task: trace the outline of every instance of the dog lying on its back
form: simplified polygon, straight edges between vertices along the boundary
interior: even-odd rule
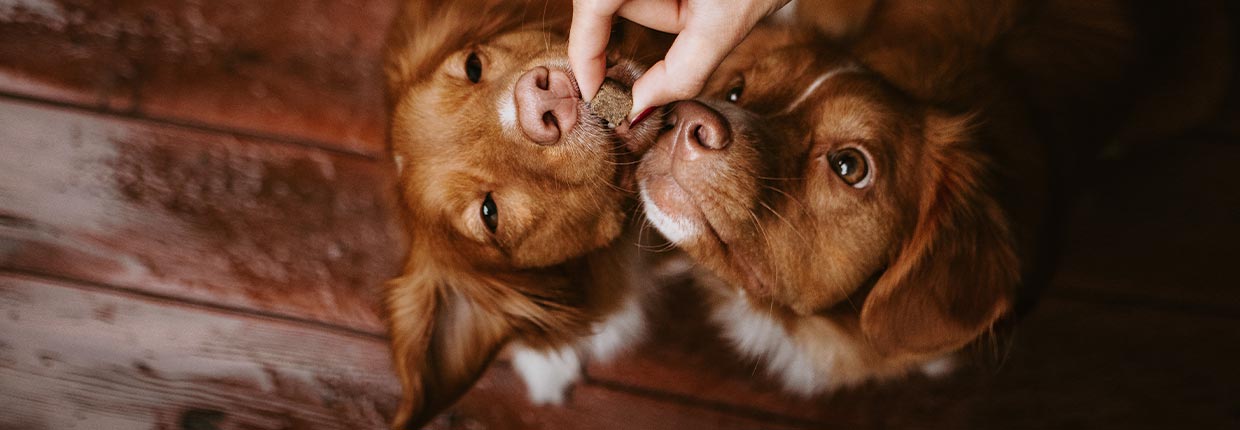
[[[668,106],[664,131],[642,161],[638,176],[645,211],[653,226],[710,272],[700,282],[710,294],[714,318],[740,352],[758,358],[791,391],[808,394],[919,370],[934,374],[947,370],[953,353],[990,332],[997,321],[1009,314],[1047,247],[1048,205],[1059,173],[1074,173],[1075,164],[1058,165],[1066,146],[1101,146],[1090,139],[1115,125],[1079,120],[1082,110],[1124,106],[1123,86],[1140,81],[1125,74],[1141,58],[1134,25],[1121,2],[1024,1],[974,2],[961,0],[861,2],[799,0],[801,28],[759,27],[723,62],[699,98]]]
[[[608,356],[642,332],[644,295],[651,289],[643,257],[628,235],[634,202],[632,181],[636,162],[653,140],[657,119],[640,127],[609,123],[583,103],[564,54],[569,2],[549,3],[537,13],[528,12],[523,2],[479,1],[409,1],[399,14],[388,41],[386,64],[390,110],[390,133],[411,244],[403,275],[387,283],[387,298],[394,363],[404,391],[393,428],[420,427],[467,390],[508,341],[518,344],[513,363],[526,381],[535,402],[557,402],[566,386],[578,378],[581,355]],[[624,90],[644,69],[624,58],[615,58],[607,72],[609,83]],[[633,54],[637,35],[616,51]]]
[[[917,368],[938,369],[937,360],[977,338],[1010,308],[1020,273],[1021,250],[1007,214],[990,187],[991,157],[981,150],[973,116],[941,110],[913,100],[860,63],[812,34],[764,28],[755,31],[712,78],[704,97],[671,105],[667,115],[670,131],[662,134],[638,170],[641,193],[651,224],[713,274],[700,280],[710,294],[714,318],[740,352],[763,359],[768,369],[790,390],[807,395],[872,379],[900,375]]]

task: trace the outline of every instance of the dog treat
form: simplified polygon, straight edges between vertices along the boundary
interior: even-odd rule
[[[605,120],[607,128],[615,128],[623,122],[632,108],[631,90],[613,79],[605,79],[600,89],[590,103],[592,111]]]

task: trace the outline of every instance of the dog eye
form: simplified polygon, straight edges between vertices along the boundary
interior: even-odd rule
[[[496,204],[492,198],[491,193],[488,193],[483,202],[480,209],[480,216],[487,229],[492,233],[496,232],[498,225],[498,210]]]
[[[857,188],[862,188],[869,184],[868,178],[870,171],[865,155],[860,151],[854,148],[847,148],[834,153],[830,156],[829,160],[832,170],[847,184]]]
[[[743,83],[741,83],[729,90],[726,95],[725,98],[728,102],[737,103],[743,92]]]
[[[468,56],[465,63],[465,72],[468,79],[473,83],[477,83],[480,81],[482,74],[482,64],[480,59],[477,54],[471,52]]]

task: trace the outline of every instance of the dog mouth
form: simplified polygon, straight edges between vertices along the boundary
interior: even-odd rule
[[[610,130],[620,141],[622,150],[640,158],[653,146],[660,127],[662,113],[662,109],[658,109],[638,124],[633,124],[628,116],[632,107],[632,99],[631,88],[638,78],[644,73],[645,69],[628,61],[621,60],[609,65],[606,70],[604,83],[591,102],[581,101],[580,107],[591,118],[606,130]],[[578,84],[574,76],[574,85]]]
[[[711,207],[721,203],[713,201],[716,192],[708,186],[703,188],[681,179],[679,174],[692,174],[678,171],[674,155],[676,142],[657,143],[644,159],[637,179],[640,199],[648,221],[670,241],[702,259],[719,263],[715,270],[729,274],[740,287],[757,297],[773,297],[774,289],[764,265],[744,242],[728,234],[732,229],[721,228],[728,225],[724,219],[713,219]]]
[[[621,189],[636,193],[638,187],[637,180],[637,171],[643,156],[654,146],[662,121],[662,109],[657,109],[640,122],[634,125],[627,117],[631,108],[631,87],[646,69],[626,60],[621,60],[614,63],[609,62],[603,87],[590,103],[578,99],[578,110],[583,118],[590,118],[594,124],[590,127],[614,142],[614,162],[618,166],[614,183]],[[608,106],[600,106],[601,97],[610,97],[612,105]],[[571,80],[580,98],[580,87],[574,75]]]
[[[724,264],[716,269],[731,275],[743,290],[759,298],[770,298],[774,296],[774,286],[768,281],[769,277],[763,265],[735,241],[729,242],[693,196],[703,194],[690,191],[677,182],[669,171],[667,174],[643,175],[639,180],[639,193],[647,218],[661,234],[674,244],[701,256]]]

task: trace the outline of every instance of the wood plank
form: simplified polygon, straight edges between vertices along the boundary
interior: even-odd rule
[[[404,247],[395,211],[392,169],[385,163],[298,146],[25,103],[0,101],[0,142],[6,155],[0,158],[0,266],[288,316],[377,333],[382,331],[377,305],[381,283],[397,273]]]
[[[596,381],[692,398],[724,410],[765,412],[813,423],[822,428],[880,429],[885,428],[952,429],[1028,428],[1154,429],[1177,428],[1240,428],[1240,404],[1233,395],[1240,379],[1240,319],[1127,306],[1116,306],[1050,298],[1021,323],[1013,337],[970,353],[977,363],[939,381],[917,376],[906,381],[860,387],[812,399],[800,399],[784,394],[755,367],[726,349],[711,328],[694,323],[703,319],[691,303],[673,299],[671,323],[643,348],[611,365],[590,365],[589,374]]]
[[[385,149],[380,52],[383,38],[397,3],[391,0],[365,0],[349,2],[284,0],[188,2],[161,0],[112,1],[87,3],[25,0],[0,7],[0,91],[129,112],[136,108],[141,115],[181,122],[244,130],[261,135],[280,135],[340,149],[376,155]]]
[[[67,284],[0,272],[0,420],[0,428],[41,430],[80,427],[103,430],[143,428],[350,429],[383,428],[399,394],[382,339],[324,330],[297,323],[109,291],[105,288]],[[532,407],[525,399],[524,387],[509,367],[501,363],[489,370],[483,380],[452,411],[441,416],[431,428],[551,429],[564,428],[678,430],[709,429],[792,429],[797,427],[587,384],[577,387],[567,407]]]
[[[127,57],[131,40],[122,40],[118,27],[106,32],[104,26],[86,22],[94,16],[83,10],[68,11],[60,2],[24,0],[0,4],[0,91],[62,102],[119,110],[132,110],[135,102],[132,82],[135,77],[131,62]],[[95,31],[88,31],[86,27],[93,27]]]
[[[1068,239],[1057,282],[1066,293],[1082,292],[1159,303],[1170,306],[1190,306],[1240,313],[1240,272],[1228,269],[1240,257],[1240,193],[1240,144],[1212,139],[1186,140],[1141,149],[1101,164],[1095,172],[1082,172],[1084,195],[1069,223]]]
[[[644,395],[587,383],[576,386],[565,406],[536,406],[529,404],[525,394],[525,387],[509,366],[501,364],[492,367],[478,384],[453,408],[436,419],[429,427],[437,429],[470,429],[521,430],[545,429],[650,430],[681,430],[712,429],[725,430],[790,429],[805,428],[790,420],[777,417],[757,417],[669,400],[657,395]]]
[[[400,392],[391,371],[386,344],[382,339],[308,328],[303,325],[93,289],[0,272],[0,428],[34,430],[80,428],[101,429],[338,429],[383,428]]]

